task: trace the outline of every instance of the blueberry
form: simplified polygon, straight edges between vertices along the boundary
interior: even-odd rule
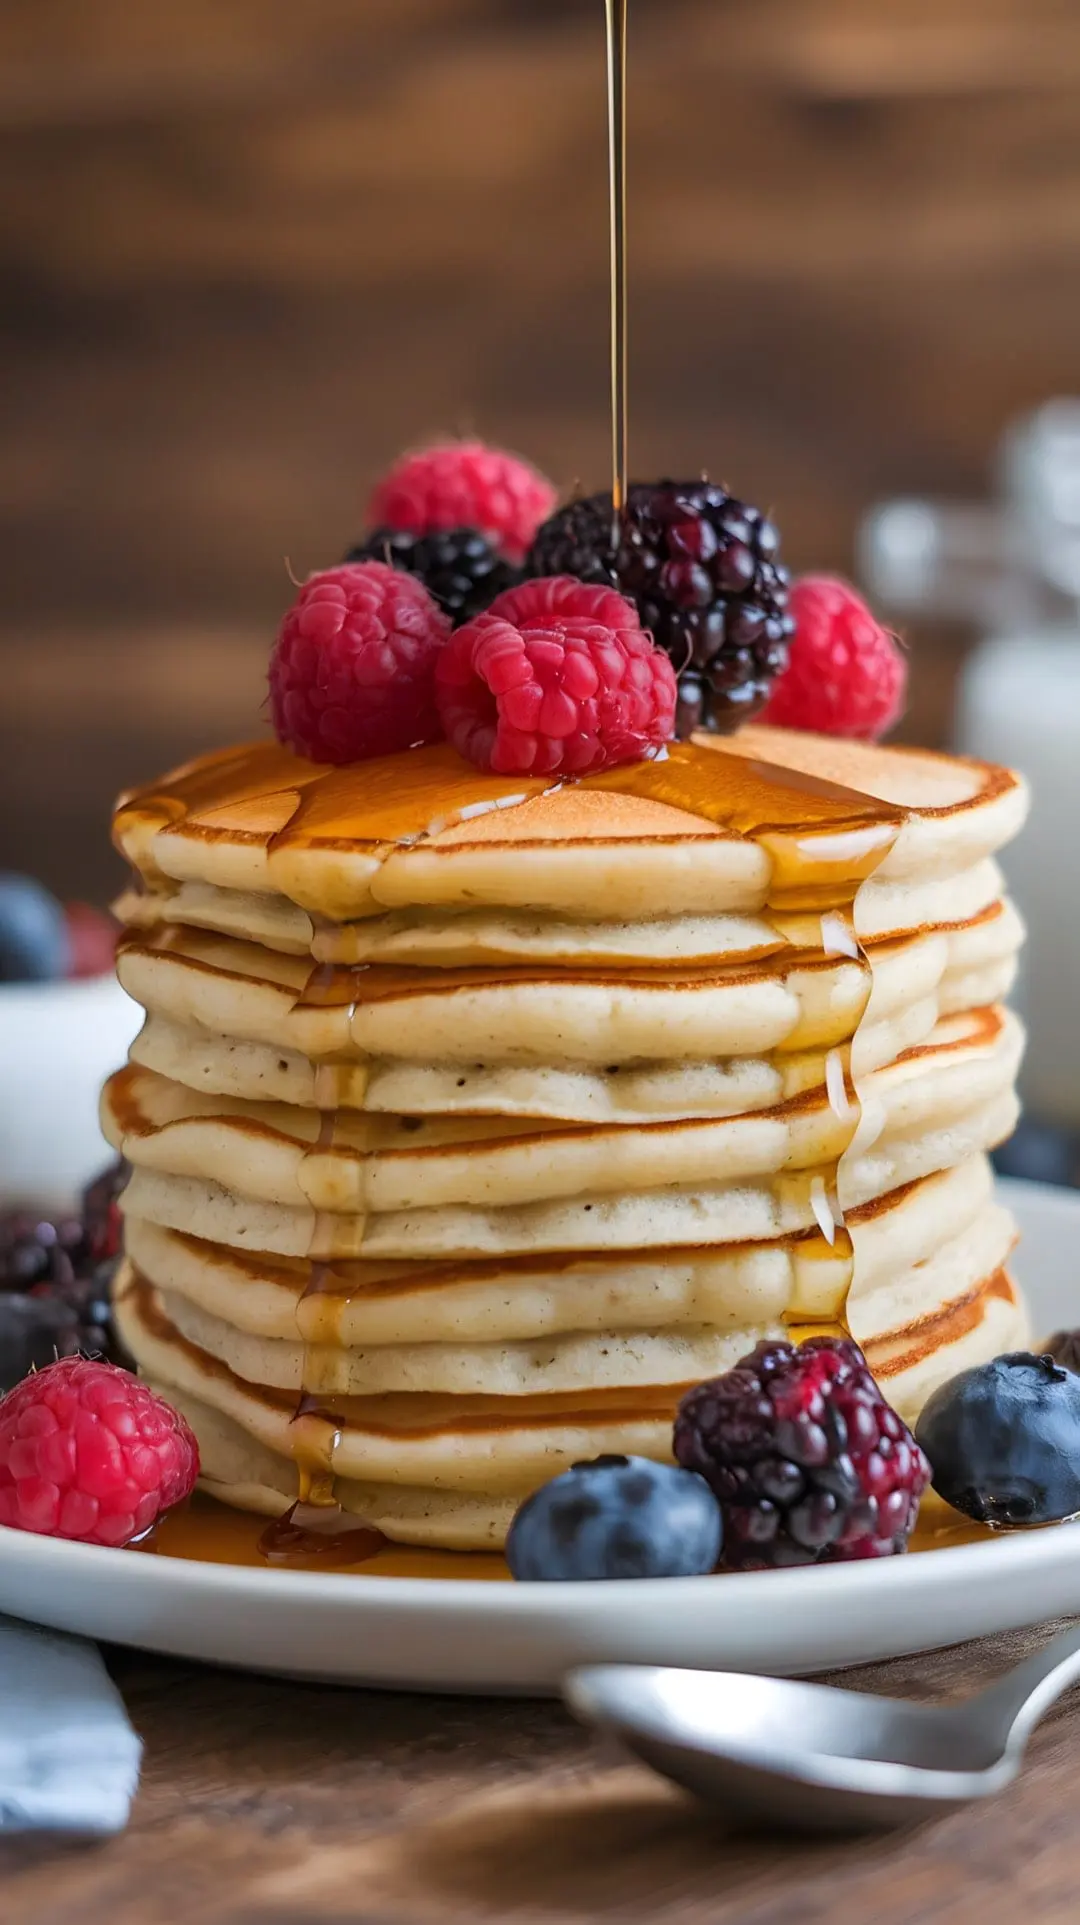
[[[723,1540],[720,1507],[704,1480],[696,1474],[634,1456],[609,1455],[573,1466],[531,1495],[516,1513],[507,1539],[506,1556],[515,1579],[534,1581],[577,1581],[699,1575],[715,1569]]]
[[[63,978],[68,968],[69,950],[66,922],[62,907],[50,893],[31,879],[11,872],[0,872],[0,982],[50,981]]]
[[[944,1384],[926,1404],[916,1428],[916,1439],[931,1462],[933,1488],[955,1508],[983,1524],[1032,1525],[1060,1521],[1080,1513],[1080,1378],[1048,1357],[1016,1352],[967,1370]]]

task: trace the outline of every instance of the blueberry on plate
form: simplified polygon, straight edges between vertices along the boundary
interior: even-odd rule
[[[0,872],[0,983],[53,981],[65,976],[70,958],[66,919],[60,903],[44,888],[30,878],[11,872]]]
[[[722,1525],[719,1505],[705,1481],[697,1474],[638,1457],[607,1455],[573,1466],[533,1493],[516,1512],[507,1540],[506,1556],[515,1579],[533,1581],[585,1581],[701,1575],[714,1570],[722,1547]]]
[[[941,1386],[926,1404],[916,1427],[916,1440],[931,1462],[933,1487],[950,1505],[970,1517],[988,1525],[1019,1526],[1058,1522],[1080,1514],[1080,1378],[1049,1357],[1015,1352],[963,1372]]]

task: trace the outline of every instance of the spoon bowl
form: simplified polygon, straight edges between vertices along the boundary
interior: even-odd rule
[[[642,1760],[697,1795],[739,1814],[804,1830],[855,1830],[916,1823],[1002,1790],[1017,1774],[1031,1729],[1053,1700],[1080,1674],[1080,1628],[1064,1633],[993,1686],[958,1706],[935,1707],[822,1685],[732,1673],[631,1666],[594,1666],[573,1672],[564,1687],[567,1702],[580,1718],[615,1736]]]

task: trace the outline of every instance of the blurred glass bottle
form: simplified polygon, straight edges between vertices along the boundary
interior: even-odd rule
[[[908,499],[886,502],[868,514],[860,532],[860,570],[872,596],[886,614],[959,618],[976,622],[984,637],[965,662],[958,690],[955,738],[959,751],[1020,768],[1032,782],[1033,802],[1029,826],[1003,859],[1010,890],[1026,917],[1029,936],[1018,999],[1029,1025],[1029,1046],[1023,1076],[1024,1097],[1033,1118],[1073,1130],[1080,1128],[1080,435],[1080,400],[1059,399],[1019,422],[1005,436],[998,461],[998,501],[977,506]]]

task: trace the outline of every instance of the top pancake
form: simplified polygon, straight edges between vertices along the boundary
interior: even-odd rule
[[[867,875],[892,883],[969,868],[1006,842],[1022,822],[1027,798],[1021,779],[985,763],[749,727],[734,737],[673,744],[667,756],[554,787],[542,778],[484,776],[442,744],[336,770],[305,762],[273,742],[203,757],[156,784],[122,798],[115,822],[116,843],[152,888],[167,879],[273,895],[337,922],[422,906],[474,910],[488,906],[566,914],[581,919],[810,909],[852,894]]]

